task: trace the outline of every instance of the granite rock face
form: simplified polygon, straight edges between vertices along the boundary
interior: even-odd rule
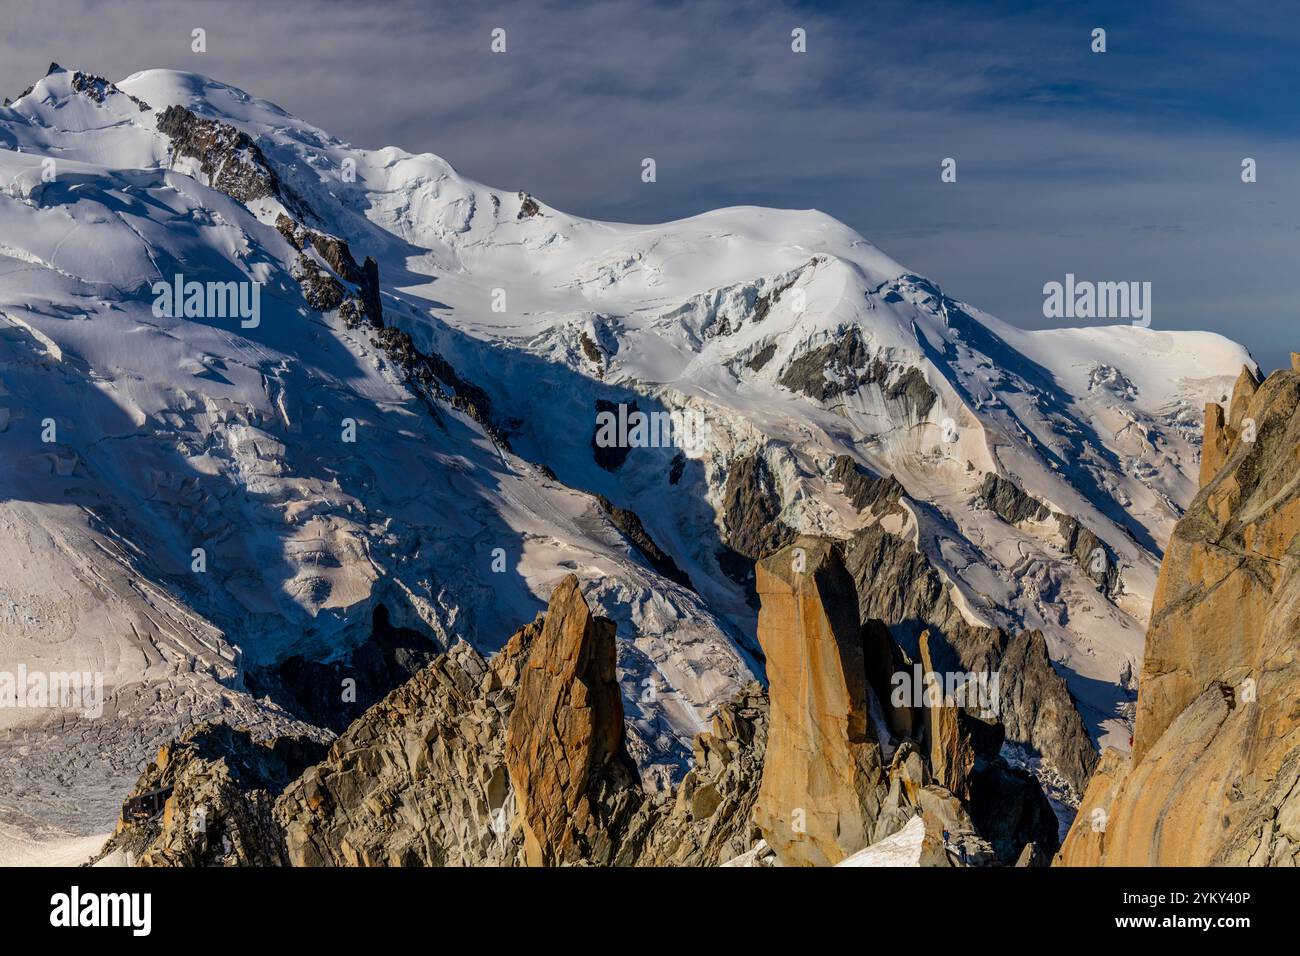
[[[1064,679],[1053,669],[1043,634],[1038,631],[1024,631],[1011,640],[1003,654],[999,669],[999,716],[1008,740],[1029,746],[1051,764],[1078,794],[1082,793],[1098,761],[1098,755]]]
[[[461,643],[371,709],[342,735],[321,764],[308,770],[279,800],[276,812],[284,822],[289,860],[296,865],[545,865],[612,862],[626,821],[645,799],[624,748],[621,696],[614,678],[614,625],[592,615],[571,575],[556,587],[547,612],[516,633],[490,663]]]
[[[518,631],[489,662],[460,642],[361,714],[325,751],[293,738],[262,745],[227,727],[209,728],[164,752],[141,779],[120,831],[104,852],[129,849],[139,862],[154,865],[408,866],[437,865],[797,866],[835,864],[922,818],[926,835],[920,863],[939,866],[1013,864],[1030,843],[1054,852],[1054,820],[1034,779],[1011,770],[997,756],[1003,731],[946,699],[924,708],[894,705],[885,689],[903,660],[883,623],[859,623],[857,593],[837,541],[802,537],[757,565],[762,607],[758,634],[767,656],[770,692],[753,683],[720,708],[693,744],[694,765],[673,793],[646,792],[628,755],[613,622],[592,614],[573,575],[557,584],[545,613]],[[206,806],[208,841],[196,841],[184,825],[196,806]],[[959,841],[945,848],[944,830]]]
[[[1293,368],[1272,373],[1261,385],[1248,370],[1239,377],[1226,421],[1217,404],[1208,409],[1201,491],[1175,529],[1160,571],[1139,686],[1136,730],[1132,757],[1109,751],[1103,757],[1057,862],[1066,865],[1298,865],[1300,856],[1300,573],[1300,358],[1293,356]]]
[[[614,680],[614,624],[592,615],[572,576],[557,585],[546,613],[518,631],[490,663],[460,642],[360,716],[329,748],[287,737],[265,745],[225,726],[194,731],[162,753],[141,778],[131,800],[148,802],[134,818],[129,812],[104,853],[129,850],[141,865],[434,866],[451,865],[718,865],[755,850],[760,835],[752,820],[767,740],[767,698],[757,683],[717,710],[711,729],[694,740],[695,765],[673,795],[646,794],[625,751],[621,698]],[[200,844],[186,829],[195,806],[205,806],[212,841]]]
[[[521,855],[522,838],[514,826],[513,794],[505,762],[505,721],[527,650],[542,627],[535,621],[518,632],[489,665],[467,644],[459,643],[363,715],[333,744],[325,758],[292,783],[277,800],[276,812],[285,829],[287,861],[296,866],[510,865]]]
[[[975,751],[970,735],[963,725],[961,710],[940,688],[934,687],[935,704],[922,708],[923,740],[927,747],[931,771],[937,782],[959,797],[968,799],[970,795],[970,778],[975,766]],[[931,650],[931,638],[929,632],[924,632],[920,644],[922,669],[926,675],[942,673],[936,665]]]
[[[582,596],[577,578],[570,575],[555,590],[543,625],[524,666],[507,728],[505,747],[506,766],[517,801],[527,863],[534,866],[582,862],[611,863],[623,819],[640,797],[635,767],[625,751],[622,698],[616,675],[615,624],[591,614]]]
[[[860,621],[880,620],[889,628],[895,639],[917,657],[921,632],[930,631],[935,664],[941,669],[988,671],[996,667],[1007,636],[997,628],[984,627],[967,622],[944,579],[927,558],[908,538],[889,532],[880,521],[858,530],[845,544],[845,563],[855,582]]]
[[[276,795],[305,767],[321,757],[325,746],[302,737],[280,737],[271,742],[255,741],[248,732],[221,725],[198,724],[186,731],[179,740],[161,748],[127,799],[117,829],[96,859],[115,854],[141,866],[279,866],[287,863],[282,831],[273,811]]]
[[[789,547],[757,564],[757,586],[761,601],[758,636],[767,659],[771,715],[767,754],[755,816],[767,842],[785,864],[833,865],[869,843],[886,791],[884,758],[870,712],[873,696],[869,686],[853,583],[837,546],[825,539],[801,536]]]
[[[645,803],[629,830],[617,863],[660,866],[772,865],[776,858],[752,818],[765,761],[769,721],[769,706],[766,691],[755,682],[718,709],[709,731],[696,736],[693,747],[695,763],[670,800]]]

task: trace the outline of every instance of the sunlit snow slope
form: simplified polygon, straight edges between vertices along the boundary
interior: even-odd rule
[[[1218,335],[1114,326],[1026,333],[951,298],[824,213],[735,207],[664,225],[623,225],[572,218],[524,194],[477,185],[434,156],[355,148],[247,93],[193,74],[150,70],[113,85],[60,70],[0,111],[0,669],[101,670],[113,697],[102,721],[0,708],[0,804],[89,831],[113,819],[115,797],[154,745],[197,715],[289,727],[293,717],[244,691],[243,671],[297,653],[327,660],[366,636],[375,606],[446,644],[460,637],[491,650],[537,611],[560,576],[576,572],[592,604],[618,622],[627,713],[648,777],[682,760],[684,743],[754,670],[754,606],[718,557],[740,534],[728,524],[728,481],[738,461],[763,460],[784,526],[844,536],[879,521],[921,551],[970,623],[1043,630],[1095,733],[1122,737],[1120,668],[1138,658],[1162,545],[1194,490],[1201,405],[1222,399],[1249,355]],[[285,213],[377,260],[385,318],[490,396],[492,428],[452,403],[417,395],[369,330],[310,307],[293,275],[300,254],[275,224]],[[242,203],[158,129],[159,116],[174,104],[244,131],[285,188]],[[709,428],[701,448],[636,448],[614,466],[592,454],[597,401],[697,413]],[[261,282],[261,322],[155,317],[150,284],[179,273],[196,280]],[[1113,587],[1098,587],[1050,520],[1006,521],[980,498],[987,474],[997,474],[1098,537],[1119,574]],[[851,504],[830,472],[840,454],[903,485],[903,507],[886,518]],[[611,520],[595,496],[632,511],[692,586],[667,579]],[[347,419],[358,424],[355,444],[341,438]],[[207,571],[193,571],[193,549],[202,547]]]

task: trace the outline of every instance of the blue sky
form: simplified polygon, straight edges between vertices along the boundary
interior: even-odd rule
[[[0,32],[0,88],[14,96],[55,61],[118,78],[149,66],[197,70],[262,96],[358,145],[436,151],[470,177],[501,187],[526,189],[557,208],[592,217],[651,222],[739,203],[821,209],[851,225],[897,260],[937,281],[948,293],[1025,327],[1044,327],[1042,284],[1065,277],[1152,282],[1153,328],[1207,328],[1243,341],[1267,370],[1300,348],[1300,218],[1300,56],[1300,9],[1287,3],[813,3],[611,0],[605,3],[384,3],[117,0],[111,4],[8,0]],[[1257,160],[1259,182],[1242,184],[1239,165],[1247,155]],[[490,30],[507,28],[507,54],[488,52]],[[192,28],[208,30],[208,52],[190,52]],[[658,182],[640,182],[640,160],[656,158]],[[807,30],[808,53],[789,51],[793,27]],[[957,159],[957,183],[939,181],[942,158]],[[1090,52],[1091,30],[1107,29],[1107,53]]]

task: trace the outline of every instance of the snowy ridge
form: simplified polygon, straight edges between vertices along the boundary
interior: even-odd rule
[[[685,756],[684,743],[758,667],[751,655],[754,610],[718,564],[726,480],[735,461],[761,454],[779,479],[783,521],[799,530],[845,535],[876,518],[850,506],[826,472],[841,453],[899,480],[909,495],[888,529],[913,541],[949,581],[962,612],[976,622],[1042,629],[1099,735],[1126,736],[1110,692],[1125,661],[1138,658],[1161,546],[1194,490],[1200,405],[1223,396],[1249,355],[1220,336],[1117,327],[1024,333],[947,296],[824,213],[736,207],[657,226],[612,224],[568,216],[524,195],[475,184],[433,155],[355,148],[261,100],[196,74],[151,70],[87,95],[69,72],[52,73],[0,115],[0,526],[0,671],[25,661],[105,671],[110,690],[141,687],[178,703],[120,745],[118,780],[192,707],[288,726],[293,718],[243,691],[242,670],[295,654],[335,659],[366,634],[376,605],[446,644],[462,637],[490,651],[533,615],[561,575],[576,572],[594,609],[618,621],[626,707],[646,777],[663,780]],[[465,413],[443,403],[430,415],[368,332],[308,308],[291,276],[298,254],[274,224],[298,198],[318,227],[378,261],[385,317],[488,393],[508,450]],[[242,204],[212,187],[199,162],[174,155],[157,119],[171,105],[232,125],[250,136],[285,189]],[[1096,534],[1122,563],[1123,595],[1108,601],[1047,528],[1011,527],[976,501],[985,473],[996,472]],[[710,427],[705,448],[634,448],[621,468],[601,468],[591,453],[597,399],[700,414]],[[262,283],[262,322],[154,317],[149,285],[174,276]],[[657,574],[596,504],[596,493],[638,514],[650,536],[690,578],[694,592]],[[13,749],[28,717],[0,709],[0,748]],[[86,821],[52,821],[102,827],[115,810],[107,788]],[[341,422],[358,423],[358,445],[341,444]],[[205,547],[209,571],[191,572],[192,548]],[[41,422],[57,422],[57,442],[40,442]],[[495,549],[505,549],[508,571],[493,571]],[[24,803],[11,780],[0,802]],[[799,363],[824,348],[835,361]]]

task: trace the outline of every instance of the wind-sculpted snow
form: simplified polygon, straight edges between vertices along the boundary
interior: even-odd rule
[[[336,661],[367,636],[376,606],[447,647],[458,636],[489,652],[533,615],[562,575],[576,573],[593,610],[618,622],[619,670],[633,753],[648,779],[678,773],[691,735],[760,668],[745,585],[728,572],[727,480],[736,462],[763,460],[785,528],[844,537],[876,523],[927,559],[972,624],[1040,629],[1097,734],[1126,735],[1115,715],[1122,665],[1139,657],[1160,549],[1195,488],[1197,438],[1187,416],[1225,391],[1249,356],[1219,336],[1116,327],[1025,333],[954,300],[822,212],[734,207],[663,225],[623,225],[570,217],[523,192],[494,190],[464,178],[436,156],[356,148],[242,91],[193,74],[152,70],[113,84],[55,71],[0,114],[0,671],[25,663],[105,672],[110,716],[64,734],[72,753],[115,751],[112,794],[190,711],[290,726],[296,716],[247,694],[243,674],[293,655]],[[1120,567],[1114,600],[1101,592],[1055,527],[1008,523],[977,501],[986,474],[997,473],[1096,537]],[[631,405],[704,423],[699,441],[632,446],[602,467],[593,451],[598,408]],[[259,315],[160,315],[153,284],[175,280],[258,286]],[[846,497],[844,455],[868,476],[894,478],[906,505],[857,508]],[[28,760],[22,736],[61,717],[0,709],[0,762]],[[450,392],[423,391],[396,354],[420,351]],[[59,822],[97,828],[116,812],[105,794],[80,821],[63,808]],[[31,793],[0,774],[0,803],[36,811]],[[372,321],[345,321],[342,309],[356,287]],[[380,295],[360,289],[356,265],[372,257]],[[70,791],[101,783],[99,764],[67,778]],[[310,296],[304,270],[316,271],[338,295]]]

